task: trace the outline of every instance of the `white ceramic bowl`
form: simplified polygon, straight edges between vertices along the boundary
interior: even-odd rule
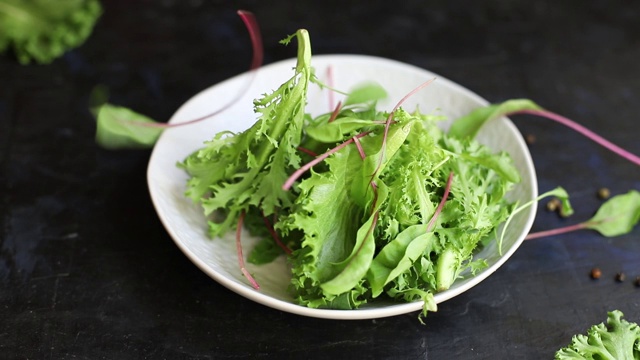
[[[405,303],[373,302],[358,310],[312,309],[295,304],[287,290],[291,275],[283,256],[271,264],[259,266],[246,265],[261,286],[259,291],[254,290],[241,273],[237,261],[234,233],[222,239],[208,239],[206,222],[200,207],[184,196],[187,174],[176,167],[178,163],[221,130],[241,131],[251,126],[258,119],[253,112],[252,101],[264,93],[270,92],[292,76],[295,60],[291,59],[265,66],[258,71],[249,89],[238,102],[216,117],[190,125],[172,128],[164,132],[155,146],[148,167],[148,184],[151,197],[160,219],[177,245],[191,261],[212,278],[229,289],[247,298],[275,309],[306,316],[335,319],[366,319],[386,317],[421,310],[423,302]],[[312,63],[320,80],[324,77],[328,68],[332,69],[334,86],[338,89],[348,90],[363,82],[374,81],[382,85],[389,94],[388,100],[379,103],[379,108],[391,110],[397,101],[418,85],[435,77],[436,81],[412,97],[402,107],[413,110],[417,104],[423,113],[438,113],[453,119],[487,103],[484,99],[461,86],[428,71],[392,60],[366,56],[344,55],[313,56]],[[510,199],[523,203],[537,197],[536,175],[528,149],[521,135],[510,120],[503,118],[487,122],[478,135],[478,140],[496,150],[506,150],[511,154],[523,180],[509,194]],[[435,300],[438,304],[475,286],[499,268],[517,249],[530,229],[537,208],[533,206],[517,215],[513,220],[505,237],[502,256],[498,253],[495,242],[483,249],[477,256],[486,259],[489,266],[474,277],[457,280],[450,289],[435,295]],[[246,86],[249,75],[243,74],[206,89],[191,99],[179,109],[169,122],[176,123],[200,117],[226,104]],[[330,111],[327,91],[320,91],[317,86],[311,84],[306,112],[317,114]],[[246,255],[256,240],[245,235],[242,240]]]

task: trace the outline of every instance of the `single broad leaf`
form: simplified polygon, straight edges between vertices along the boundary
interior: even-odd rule
[[[520,182],[520,175],[518,171],[515,167],[512,162],[508,162],[504,160],[511,158],[504,159],[499,157],[493,156],[493,154],[489,154],[480,156],[475,156],[468,154],[460,154],[465,159],[471,161],[476,162],[481,165],[491,169],[510,182],[516,183]]]
[[[143,124],[159,124],[147,116],[135,112],[127,108],[113,105],[107,103],[97,108],[96,142],[101,146],[107,149],[125,149],[148,148],[153,147],[163,130],[161,127],[145,125]]]
[[[632,190],[627,193],[615,196],[606,201],[599,209],[593,218],[585,222],[585,227],[595,230],[608,237],[612,237],[629,233],[640,220],[640,191]]]
[[[387,93],[385,89],[380,85],[376,83],[368,83],[361,85],[351,91],[345,100],[344,103],[345,106],[356,104],[361,104],[381,100],[387,97]]]
[[[411,226],[404,230],[393,240],[384,246],[372,262],[367,275],[367,279],[371,285],[372,293],[372,297],[377,297],[382,293],[384,286],[390,282],[413,265],[413,262],[417,260],[434,241],[433,232],[426,232],[426,225],[421,224]]]
[[[290,213],[286,218],[277,224],[285,232],[304,231],[301,247],[307,256],[293,258],[293,274],[303,274],[319,284],[335,277],[339,271],[335,265],[348,257],[353,251],[363,212],[362,208],[357,207],[350,199],[349,193],[350,181],[349,170],[355,167],[361,166],[361,161],[354,147],[348,147],[326,159],[330,171],[319,173],[312,171],[311,176],[300,183],[299,187],[301,194],[296,200],[296,204],[301,207],[297,211]]]
[[[314,139],[324,143],[332,143],[342,141],[346,135],[357,131],[365,127],[373,125],[371,120],[365,120],[357,118],[347,117],[341,117],[330,123],[327,122],[305,128],[305,131],[307,135]]]
[[[485,107],[479,108],[466,115],[455,120],[450,127],[448,134],[460,139],[469,138],[474,138],[481,127],[490,120],[504,116],[509,113],[516,112],[522,110],[541,110],[542,108],[531,100],[525,99],[512,99],[499,104],[493,104]]]
[[[351,253],[345,260],[340,263],[336,264],[341,270],[334,278],[319,285],[326,294],[335,295],[341,294],[352,290],[366,274],[370,266],[374,256],[375,250],[375,229],[379,215],[378,211],[380,206],[385,200],[388,194],[387,187],[382,183],[377,184],[377,198],[372,209],[372,213],[364,224],[358,229],[355,244]]]
[[[320,285],[325,294],[334,295],[342,294],[354,288],[357,284],[365,275],[370,265],[374,255],[375,250],[374,227],[378,215],[374,213],[360,228],[357,234],[356,245],[354,249],[353,255],[345,265],[344,269],[334,278]]]
[[[367,195],[370,191],[370,182],[383,172],[388,163],[404,143],[407,137],[411,131],[411,127],[418,125],[417,121],[413,120],[406,123],[396,123],[391,126],[385,139],[384,133],[381,132],[375,136],[363,138],[361,144],[366,155],[362,165],[358,172],[354,172],[351,190],[351,194],[355,202],[362,207],[366,207],[369,199]],[[400,109],[396,112],[403,112]]]

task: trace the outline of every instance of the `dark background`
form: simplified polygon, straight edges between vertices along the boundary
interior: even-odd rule
[[[150,1],[104,0],[105,12],[87,43],[47,66],[21,66],[8,54],[0,58],[0,359],[190,359],[261,358],[548,359],[574,335],[606,319],[607,311],[619,308],[629,320],[640,322],[640,288],[632,284],[640,272],[640,228],[611,240],[589,231],[526,242],[504,266],[477,287],[443,304],[420,325],[416,313],[376,320],[341,321],[306,318],[273,310],[245,299],[220,286],[195,267],[175,246],[156,216],[147,191],[145,173],[150,151],[105,151],[94,144],[95,122],[87,109],[90,90],[99,83],[109,87],[112,101],[164,121],[193,94],[248,69],[251,55],[249,37],[235,11],[240,8],[254,11],[263,29],[266,63],[295,56],[295,48],[278,45],[277,41],[301,27],[309,29],[315,53],[349,53],[382,56],[417,65],[462,84],[493,102],[524,96],[577,121],[636,154],[640,154],[639,128],[640,98],[640,2],[630,1],[491,1],[475,2],[421,1],[363,2],[349,1],[297,2],[177,0]],[[614,195],[640,188],[640,169],[562,126],[543,119],[521,116],[514,119],[523,134],[535,134],[537,141],[530,146],[542,192],[560,185],[570,191],[577,214],[565,220],[540,208],[533,232],[587,220],[602,202],[594,195],[599,187],[609,187]],[[597,282],[588,276],[592,267],[601,267],[603,276]],[[626,282],[616,283],[613,276],[621,270],[628,276]]]

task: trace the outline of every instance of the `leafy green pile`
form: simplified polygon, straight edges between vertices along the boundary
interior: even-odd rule
[[[579,359],[618,360],[640,360],[640,327],[635,323],[631,323],[622,319],[623,313],[617,309],[608,313],[607,324],[602,323],[593,326],[588,330],[587,335],[578,334],[574,336],[570,345],[557,351],[554,358],[560,360]]]
[[[39,63],[49,63],[70,49],[80,46],[90,35],[97,20],[103,12],[99,0],[0,0],[0,54],[12,48],[19,62],[26,65],[32,61]]]
[[[398,108],[390,112],[378,111],[374,106],[384,91],[371,85],[354,90],[337,110],[314,118],[304,111],[309,83],[319,83],[310,66],[311,54],[308,33],[302,29],[295,34],[298,42],[298,62],[293,76],[277,89],[253,103],[259,118],[251,128],[239,134],[220,133],[178,165],[191,174],[186,195],[201,204],[209,219],[210,236],[220,236],[234,228],[246,217],[245,225],[255,234],[273,234],[276,239],[264,239],[248,258],[264,263],[287,250],[292,269],[292,292],[299,303],[314,308],[352,309],[382,295],[401,301],[424,300],[425,310],[435,310],[434,293],[445,290],[465,271],[474,272],[486,265],[482,260],[472,261],[473,254],[483,243],[495,238],[496,227],[508,218],[514,207],[505,200],[505,195],[520,178],[507,153],[495,153],[470,138],[446,135],[437,125],[440,118]],[[300,163],[314,159],[314,167],[299,181]]]

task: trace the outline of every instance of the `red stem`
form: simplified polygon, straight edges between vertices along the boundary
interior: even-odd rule
[[[363,161],[366,157],[366,154],[358,138],[357,137],[353,137],[354,143],[355,143],[360,155],[360,156]]]
[[[441,212],[447,199],[449,195],[451,186],[452,184],[454,173],[450,172],[447,182],[447,183],[445,187],[443,196],[437,208],[432,217],[427,225],[427,227],[426,231],[429,232],[432,230],[435,225],[435,222],[437,218]]]
[[[327,78],[327,82],[331,90],[334,86],[333,77],[333,68],[330,64],[327,68],[326,72]],[[334,96],[334,91],[330,90],[328,93],[329,108],[332,109],[334,108],[334,101],[335,103]]]
[[[367,135],[372,131],[368,131],[359,134],[337,146],[323,154],[319,156],[294,172],[287,180],[282,187],[283,190],[288,191],[298,178],[312,167],[326,159],[329,156],[345,147],[350,143],[354,142],[354,138],[360,138]]]
[[[381,149],[381,153],[379,162],[376,169],[372,175],[372,178],[375,177],[381,167],[384,160],[387,139],[389,130],[394,114],[405,101],[419,91],[433,82],[435,78],[427,81],[415,88],[407,94],[398,102],[390,113],[386,121]]]
[[[291,255],[292,251],[283,243],[275,230],[272,225],[268,218],[263,215],[263,219],[268,230],[278,246],[283,250],[286,254]]]
[[[587,223],[581,223],[573,225],[567,226],[555,229],[537,232],[528,234],[525,238],[525,240],[529,240],[533,239],[561,234],[579,230],[586,229],[587,227]]]
[[[508,113],[505,115],[520,114],[529,114],[544,117],[555,121],[568,127],[585,136],[595,142],[620,156],[637,165],[640,166],[640,157],[628,151],[623,149],[607,140],[583,126],[567,118],[553,112],[542,110],[520,110],[514,112]]]
[[[314,157],[318,156],[319,155],[310,150],[300,146],[298,146],[297,149],[302,152]]]
[[[337,106],[336,106],[331,115],[328,121],[328,123],[330,123],[334,121],[341,110],[342,104],[341,102],[338,102]]]
[[[242,250],[241,239],[242,225],[244,220],[245,214],[243,210],[239,217],[237,226],[236,235],[236,247],[239,265],[242,273],[249,281],[254,288],[254,289],[259,290],[260,286],[248,271],[245,267],[244,259]]]
[[[156,128],[170,128],[192,124],[212,117],[225,111],[236,103],[246,93],[254,79],[256,74],[256,70],[261,66],[264,56],[264,52],[259,24],[254,14],[240,9],[237,13],[243,21],[249,33],[251,39],[253,54],[249,70],[251,74],[248,80],[235,97],[215,111],[206,115],[190,120],[172,124],[164,123],[144,123],[122,119],[118,119],[122,122],[128,123],[132,125],[137,126]]]

